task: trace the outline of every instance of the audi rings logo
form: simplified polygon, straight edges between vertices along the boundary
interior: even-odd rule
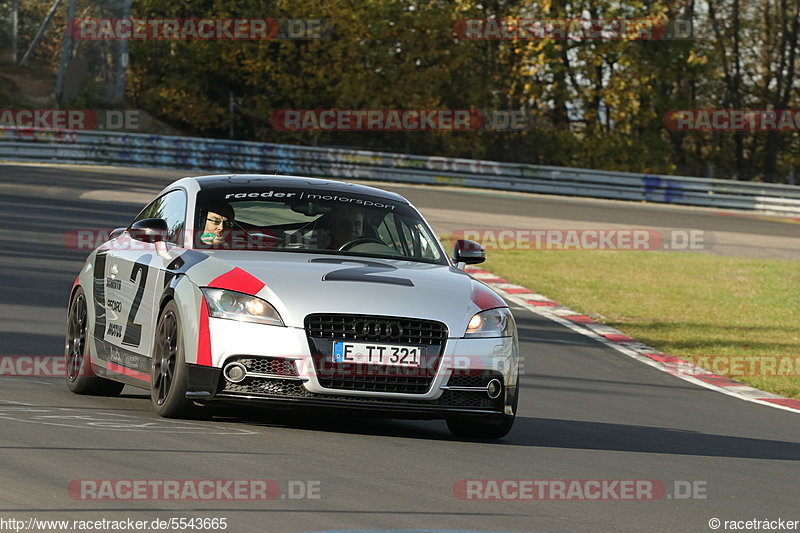
[[[403,329],[398,322],[390,321],[368,320],[359,320],[354,323],[353,330],[358,337],[374,339],[385,339],[398,340],[403,333]]]

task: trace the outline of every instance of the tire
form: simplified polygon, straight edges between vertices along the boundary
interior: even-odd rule
[[[489,439],[500,439],[506,436],[512,428],[515,421],[518,402],[518,390],[513,400],[513,415],[494,415],[490,417],[468,416],[453,416],[446,419],[447,425],[452,435],[458,438]]]
[[[190,418],[194,413],[194,404],[186,398],[187,386],[187,370],[185,362],[183,337],[181,333],[181,324],[177,304],[171,300],[163,309],[158,319],[151,368],[151,398],[154,409],[158,415],[167,418]]]
[[[67,331],[65,344],[66,380],[67,388],[73,393],[83,395],[112,396],[118,396],[124,388],[124,384],[99,377],[95,375],[92,369],[88,349],[88,313],[86,299],[83,289],[79,287],[76,291],[69,308],[67,324]]]

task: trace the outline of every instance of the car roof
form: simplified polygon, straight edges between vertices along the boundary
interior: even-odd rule
[[[341,181],[306,177],[278,175],[242,174],[225,174],[223,175],[209,175],[190,178],[196,182],[202,191],[237,188],[245,190],[262,188],[266,186],[270,187],[311,189],[334,193],[356,194],[409,203],[405,198],[398,194],[373,187]]]

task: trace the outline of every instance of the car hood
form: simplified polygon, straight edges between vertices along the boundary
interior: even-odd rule
[[[191,280],[199,286],[213,286],[237,290],[237,283],[225,285],[228,279],[250,280],[243,292],[250,292],[268,301],[277,309],[287,326],[303,328],[306,315],[314,313],[341,313],[420,318],[445,322],[452,338],[462,336],[471,317],[483,309],[505,306],[503,300],[482,283],[473,279],[463,271],[450,266],[384,259],[282,252],[210,251],[197,273],[189,272]]]

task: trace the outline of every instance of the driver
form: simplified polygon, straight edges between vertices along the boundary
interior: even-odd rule
[[[348,206],[336,206],[330,214],[326,216],[326,225],[323,229],[323,235],[321,236],[320,247],[335,250],[337,250],[347,243],[363,236],[364,216],[362,211]]]
[[[201,242],[208,245],[218,245],[222,243],[224,239],[223,231],[231,228],[234,218],[234,213],[233,209],[228,203],[222,202],[218,202],[208,206],[205,218],[203,231],[200,237]]]

